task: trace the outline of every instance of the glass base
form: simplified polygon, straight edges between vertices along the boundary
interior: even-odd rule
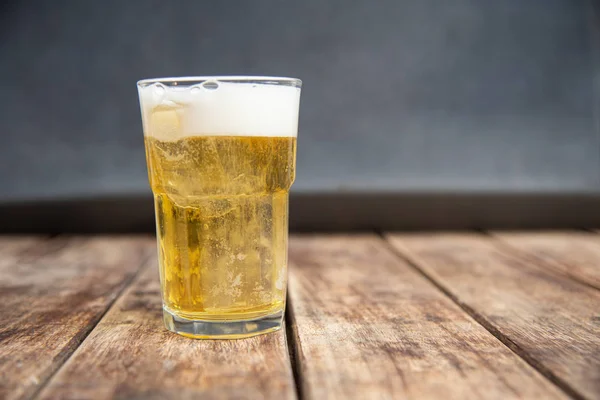
[[[170,331],[189,338],[200,339],[239,339],[246,338],[279,330],[283,325],[283,311],[279,311],[273,314],[249,320],[238,320],[234,321],[222,320],[193,320],[181,317],[163,307],[163,318],[166,328]]]

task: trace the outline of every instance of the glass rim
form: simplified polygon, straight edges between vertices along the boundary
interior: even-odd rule
[[[300,79],[288,77],[265,76],[223,75],[215,76],[194,76],[172,77],[150,78],[137,81],[137,86],[143,88],[158,83],[172,87],[177,87],[181,83],[183,87],[192,86],[209,82],[247,83],[270,85],[290,86],[291,87],[301,88],[302,82]]]

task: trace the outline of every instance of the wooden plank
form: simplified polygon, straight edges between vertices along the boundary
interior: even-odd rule
[[[521,252],[526,256],[534,257],[543,262],[536,264],[552,268],[573,278],[596,288],[600,289],[600,236],[595,233],[579,231],[548,231],[544,232],[495,232],[491,234],[507,245]]]
[[[14,266],[18,264],[18,260],[30,249],[33,249],[37,246],[43,246],[50,238],[43,236],[0,236],[0,272],[3,272],[5,268],[9,270],[14,268]],[[2,284],[3,277],[0,277],[0,284]]]
[[[147,257],[150,248],[148,239],[119,237],[59,238],[48,240],[24,237],[20,238],[0,238],[0,398],[5,399],[29,398],[50,377],[78,346]]]
[[[336,235],[293,237],[290,246],[291,277],[290,284],[290,307],[298,373],[301,378],[301,392],[306,399],[393,399],[410,398],[421,399],[544,398],[562,398],[563,393],[512,352],[405,262],[395,256],[384,241],[373,235],[357,236]]]
[[[40,399],[200,399],[294,399],[296,395],[284,330],[243,340],[194,340],[168,332],[163,325],[159,279],[156,258],[152,258],[145,269],[108,312],[72,357],[54,377],[40,395]]]
[[[476,234],[424,234],[420,235],[390,235],[391,243],[415,263],[422,271],[474,314],[487,327],[544,374],[573,396],[584,398],[600,398],[600,292],[552,271],[532,265],[529,261],[508,253],[491,238]]]

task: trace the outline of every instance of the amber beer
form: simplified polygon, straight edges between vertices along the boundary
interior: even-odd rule
[[[233,78],[222,77],[140,81],[139,86],[149,177],[155,201],[160,276],[162,289],[164,318],[168,329],[186,336],[202,338],[239,338],[276,330],[281,327],[286,295],[287,273],[288,194],[295,177],[296,140],[300,81],[292,79],[272,78]]]

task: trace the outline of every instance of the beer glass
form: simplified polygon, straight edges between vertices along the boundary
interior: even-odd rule
[[[296,142],[301,83],[299,79],[268,77],[231,77],[223,76],[152,79],[140,80],[138,84],[150,185],[154,194],[159,264],[164,320],[167,329],[182,335],[195,338],[242,338],[281,329],[286,300],[288,223],[288,194],[295,177]]]

